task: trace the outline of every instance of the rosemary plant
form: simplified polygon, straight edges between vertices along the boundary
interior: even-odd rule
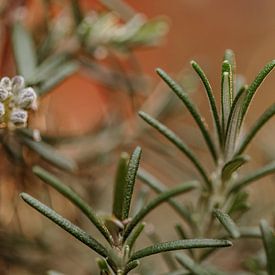
[[[169,204],[177,211],[184,221],[184,225],[177,223],[176,228],[180,238],[192,238],[205,237],[218,238],[222,236],[235,239],[245,237],[262,237],[264,242],[268,261],[267,265],[269,274],[275,274],[274,264],[275,260],[274,245],[274,236],[271,229],[265,222],[261,223],[262,236],[257,228],[244,228],[237,226],[233,220],[241,217],[247,209],[247,200],[248,196],[244,189],[249,185],[259,179],[275,172],[275,165],[274,161],[244,176],[239,175],[238,169],[249,161],[249,157],[244,152],[258,132],[275,114],[275,107],[274,103],[257,119],[252,127],[246,133],[242,132],[243,122],[253,98],[258,88],[275,65],[274,59],[268,63],[259,73],[251,84],[237,88],[235,55],[232,50],[226,50],[222,66],[221,78],[220,113],[218,110],[217,103],[210,83],[202,69],[195,61],[191,61],[191,65],[203,83],[213,119],[215,134],[211,134],[198,110],[185,91],[162,69],[156,69],[157,73],[183,103],[189,111],[202,135],[215,167],[213,171],[207,171],[202,161],[178,135],[159,121],[143,111],[139,112],[140,117],[159,132],[182,152],[192,163],[200,176],[199,195],[196,202],[190,207],[185,206],[173,199],[168,200]],[[216,250],[215,249],[191,251],[189,254],[177,254],[176,259],[184,268],[193,274],[220,274],[211,272],[199,265]],[[138,173],[139,178],[157,193],[161,193],[166,190],[165,185],[145,170],[140,169]],[[186,274],[178,272],[174,274]]]
[[[22,192],[21,196],[24,201],[72,235],[97,253],[101,258],[97,260],[100,270],[100,274],[127,274],[139,265],[139,259],[155,254],[173,250],[203,248],[214,248],[230,246],[230,242],[223,239],[200,239],[202,238],[179,240],[154,244],[154,245],[135,251],[134,246],[145,225],[143,221],[144,217],[157,207],[162,203],[177,195],[190,191],[197,187],[198,182],[193,181],[187,182],[165,191],[158,195],[136,213],[132,215],[131,211],[132,200],[134,189],[141,153],[140,147],[137,147],[129,159],[127,154],[122,154],[118,167],[114,191],[114,195],[112,213],[109,217],[104,216],[104,218],[100,216],[70,188],[50,173],[40,167],[34,167],[33,172],[40,178],[67,198],[81,210],[104,237],[107,244],[104,244],[64,218],[44,204],[27,194]]]

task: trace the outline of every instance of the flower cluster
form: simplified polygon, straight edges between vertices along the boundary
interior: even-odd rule
[[[33,88],[29,87],[25,87],[25,79],[21,76],[16,76],[11,79],[7,77],[3,77],[0,81],[0,128],[10,128],[25,127],[27,123],[28,117],[28,110],[37,110],[37,96]]]

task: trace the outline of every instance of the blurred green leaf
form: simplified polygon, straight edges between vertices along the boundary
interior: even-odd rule
[[[239,238],[240,237],[240,233],[238,229],[238,228],[235,223],[230,217],[230,216],[219,209],[214,209],[213,211],[216,217],[220,222],[226,230],[231,236],[231,237],[235,238]]]
[[[40,85],[39,89],[37,89],[37,94],[40,96],[44,95],[48,92],[50,91],[58,85],[62,83],[67,77],[71,75],[77,71],[79,66],[78,65],[76,62],[72,61],[71,62],[67,62],[64,64],[60,66],[59,66],[54,70],[51,73],[45,81]]]
[[[37,63],[36,51],[35,48],[33,40],[30,33],[28,31],[20,22],[18,22],[14,24],[12,31],[12,40],[13,48],[15,59],[17,65],[17,69],[18,73],[27,79],[31,77],[35,71]]]
[[[192,272],[193,275],[211,275],[211,273],[204,268],[206,267],[203,267],[193,261],[190,257],[183,253],[177,253],[175,256],[176,259],[180,264],[191,272]]]
[[[267,261],[267,266],[268,274],[271,275],[275,275],[275,237],[274,233],[268,224],[265,220],[262,220],[260,223],[260,227],[266,255]]]
[[[50,163],[60,168],[61,169],[72,172],[76,170],[77,170],[77,164],[72,159],[68,157],[63,155],[49,145],[41,141],[38,142],[33,140],[29,138],[23,138],[22,136],[21,140],[24,144],[32,150],[34,151],[41,157]]]

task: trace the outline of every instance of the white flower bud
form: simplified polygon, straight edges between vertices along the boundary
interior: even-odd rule
[[[36,102],[37,96],[33,88],[29,87],[20,91],[16,100],[16,102],[20,108],[28,109],[29,108],[33,108],[33,110],[36,106]]]
[[[4,104],[0,102],[0,119],[5,113],[5,108]]]
[[[20,109],[15,109],[11,112],[10,117],[10,123],[11,121],[14,125],[19,126],[23,126],[27,123],[28,115],[27,111]]]
[[[11,82],[10,78],[6,77],[3,77],[0,82],[1,89],[2,88],[7,89],[9,92],[11,89]]]
[[[8,98],[9,94],[8,90],[4,88],[1,88],[0,86],[0,102],[2,102],[6,100]]]
[[[11,81],[12,88],[12,92],[15,94],[16,94],[25,87],[25,81],[24,77],[17,75],[19,76],[14,76]]]

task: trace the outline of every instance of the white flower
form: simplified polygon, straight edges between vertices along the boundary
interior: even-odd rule
[[[10,115],[10,123],[11,121],[14,125],[19,126],[25,126],[26,122],[27,124],[28,115],[27,111],[20,109],[16,109],[12,110],[12,111]]]
[[[33,88],[29,87],[26,88],[21,90],[20,90],[17,97],[15,102],[17,103],[18,107],[25,109],[29,109],[30,108],[34,109],[36,105],[36,103],[37,97],[35,92]]]
[[[25,85],[25,82],[24,77],[20,76],[14,76],[11,81],[12,90],[13,94],[17,95],[19,91],[23,89],[24,89]]]
[[[0,82],[0,87],[5,89],[9,91],[10,93],[11,89],[11,82],[10,78],[6,77],[3,77]]]
[[[10,129],[14,129],[17,127],[23,127],[27,125],[28,115],[27,109],[37,110],[37,95],[32,87],[25,87],[25,82],[24,77],[20,76],[15,76],[11,79],[8,77],[4,77],[0,79],[0,123],[1,121],[0,127],[7,127]]]

